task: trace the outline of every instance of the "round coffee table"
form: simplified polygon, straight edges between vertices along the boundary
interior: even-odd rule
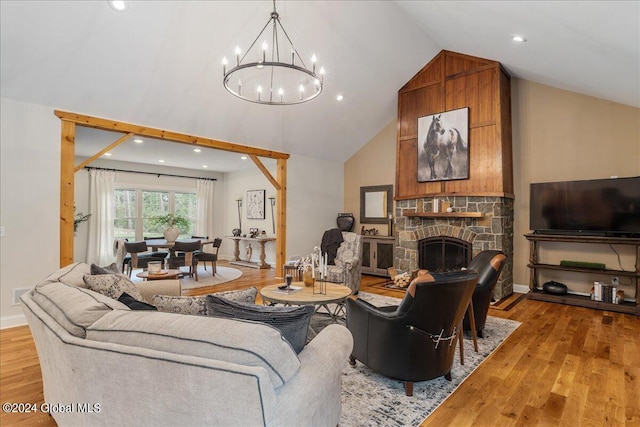
[[[344,307],[346,300],[351,294],[351,288],[340,284],[326,282],[326,294],[313,294],[313,287],[306,287],[303,282],[293,282],[292,286],[301,288],[300,290],[292,292],[284,292],[278,289],[278,286],[282,286],[284,283],[265,286],[260,290],[260,294],[265,305],[283,304],[286,305],[304,305],[309,304],[314,305],[317,313],[320,308],[324,308],[331,317],[332,321],[335,322],[344,315]],[[328,304],[336,304],[335,308],[330,308]],[[316,286],[316,291],[318,290],[318,286]]]
[[[157,280],[172,279],[176,279],[182,274],[181,270],[177,269],[170,269],[168,270],[163,270],[158,274],[150,273],[146,270],[142,272],[136,274],[136,276],[145,280]]]

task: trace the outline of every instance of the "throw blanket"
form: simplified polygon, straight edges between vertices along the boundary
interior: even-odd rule
[[[113,254],[116,258],[116,265],[122,274],[122,264],[126,254],[125,245],[126,239],[115,239],[113,247]]]
[[[321,246],[322,253],[327,253],[328,257],[327,263],[330,265],[335,265],[335,259],[338,249],[340,245],[343,241],[342,231],[338,228],[334,228],[326,231],[323,235]]]

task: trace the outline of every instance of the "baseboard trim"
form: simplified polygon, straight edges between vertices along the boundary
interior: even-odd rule
[[[525,285],[521,285],[513,283],[513,291],[516,293],[521,293],[525,294],[529,292],[529,286]]]
[[[23,313],[19,315],[16,315],[0,317],[0,330],[20,326],[26,325],[27,323],[26,318]]]

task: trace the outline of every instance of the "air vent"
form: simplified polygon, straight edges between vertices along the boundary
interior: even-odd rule
[[[31,290],[31,288],[15,288],[11,291],[13,291],[12,304],[14,306],[20,305],[20,298],[22,294]]]

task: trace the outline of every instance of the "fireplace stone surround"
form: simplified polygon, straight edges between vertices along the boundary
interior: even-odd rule
[[[497,301],[513,293],[513,236],[514,206],[512,198],[482,196],[438,196],[434,199],[450,203],[455,212],[479,212],[485,215],[481,218],[453,218],[444,216],[432,218],[404,217],[403,212],[432,212],[434,197],[396,201],[395,212],[395,222],[396,246],[394,256],[394,266],[400,271],[412,271],[418,269],[418,242],[423,239],[433,237],[450,237],[472,243],[472,257],[484,250],[493,249],[501,250],[508,255],[504,268],[494,290],[494,297]]]

